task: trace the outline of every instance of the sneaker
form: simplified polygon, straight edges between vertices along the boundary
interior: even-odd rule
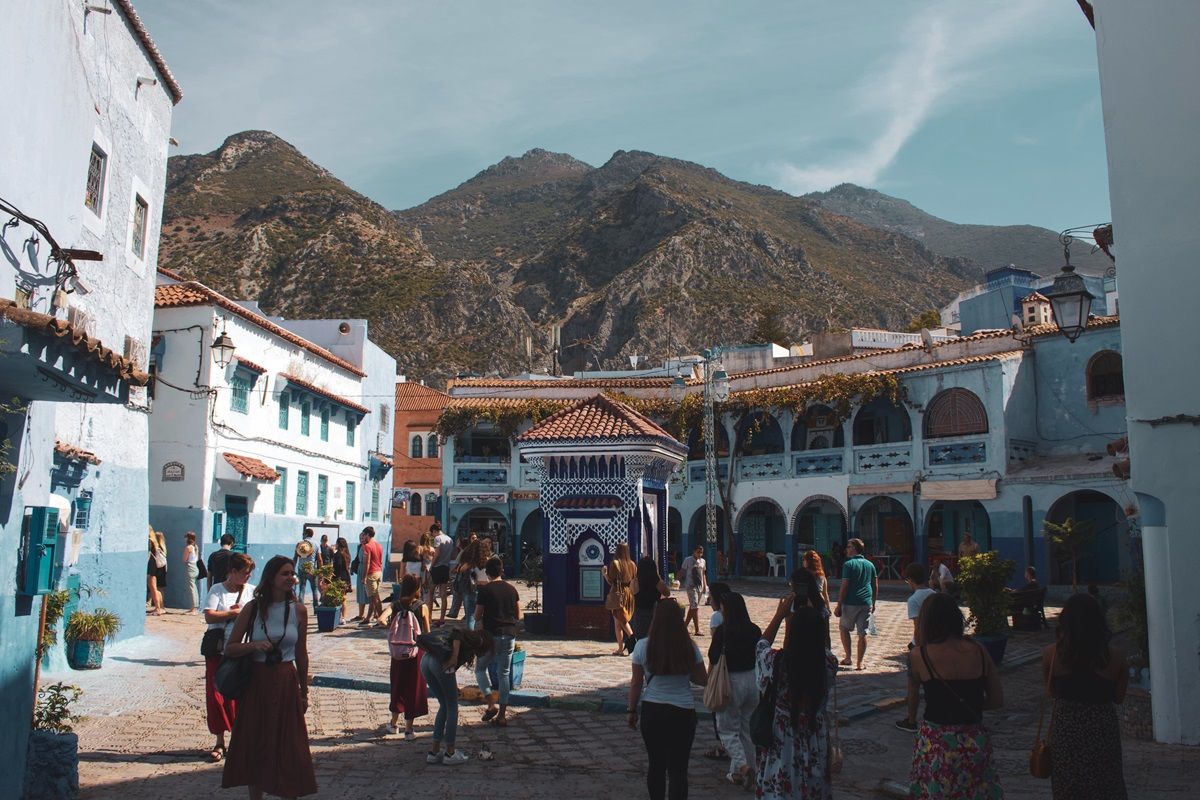
[[[916,723],[908,720],[907,718],[903,718],[895,722],[895,727],[901,730],[915,733],[919,729]]]
[[[443,763],[443,753],[440,751],[436,752],[431,752],[427,753],[425,760],[427,764],[435,765]]]
[[[413,741],[417,738],[415,732],[411,731],[406,731],[404,734],[405,741]]]
[[[385,725],[387,734],[392,735],[396,735],[399,731],[399,726],[395,724],[389,723]]]
[[[469,759],[467,755],[461,750],[456,750],[453,754],[444,756],[442,757],[441,762],[444,765],[460,765],[467,762]]]

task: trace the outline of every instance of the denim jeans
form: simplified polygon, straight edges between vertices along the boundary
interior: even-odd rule
[[[503,706],[507,706],[511,689],[511,675],[512,661],[515,642],[515,637],[507,635],[498,635],[493,637],[494,646],[491,652],[482,656],[477,656],[475,664],[475,676],[480,690],[486,697],[490,690],[490,681],[488,673],[488,668],[493,662],[497,662],[499,683],[499,703]]]
[[[318,599],[317,579],[315,574],[310,573],[306,573],[298,569],[296,575],[298,579],[297,596],[299,601],[303,604],[305,595],[305,587],[310,584],[313,600],[314,613],[317,607]]]
[[[434,724],[433,739],[435,743],[443,744],[448,748],[454,747],[458,717],[458,686],[455,672],[446,672],[442,660],[427,653],[422,656],[421,671],[431,695],[437,700],[439,705]]]
[[[474,630],[476,626],[475,613],[477,602],[477,592],[471,592],[462,594],[467,630]]]

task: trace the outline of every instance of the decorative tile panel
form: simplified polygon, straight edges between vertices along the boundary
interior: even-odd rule
[[[911,443],[905,442],[887,444],[867,447],[856,447],[854,451],[855,459],[855,472],[862,473],[881,472],[911,468],[913,464]]]
[[[982,440],[964,442],[929,444],[926,449],[927,455],[926,463],[930,467],[981,464],[987,461],[986,441]]]
[[[1010,439],[1008,445],[1008,459],[1009,463],[1023,463],[1034,457],[1036,453],[1036,444],[1034,441],[1017,439]]]
[[[689,482],[694,483],[703,484],[705,480],[705,467],[703,463],[689,465]],[[728,475],[728,460],[718,462],[718,472],[719,480],[724,481]]]
[[[809,451],[794,456],[794,474],[798,477],[825,474],[835,474],[844,472],[844,453],[842,448],[825,450]]]
[[[761,456],[742,457],[738,460],[737,469],[738,478],[744,480],[766,480],[782,478],[786,477],[783,454],[774,454]]]
[[[508,470],[504,468],[464,467],[458,467],[456,481],[458,485],[492,485],[498,484],[502,485],[508,483]]]

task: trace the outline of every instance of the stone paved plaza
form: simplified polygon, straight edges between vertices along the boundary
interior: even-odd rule
[[[344,628],[330,634],[309,634],[315,683],[308,720],[321,798],[531,798],[644,796],[645,752],[639,735],[626,729],[623,714],[600,711],[601,701],[611,698],[622,709],[629,675],[628,659],[607,655],[611,643],[528,639],[525,689],[539,697],[547,706],[515,709],[507,730],[480,725],[478,705],[462,704],[458,745],[473,756],[486,743],[496,756],[490,763],[475,760],[454,769],[423,763],[433,716],[419,719],[415,743],[380,733],[388,716],[386,693],[326,687],[326,676],[353,676],[368,683],[386,681],[387,661],[384,631]],[[202,663],[197,651],[202,623],[196,617],[175,613],[147,620],[147,635],[111,648],[102,670],[45,676],[47,682],[61,679],[84,687],[79,725],[83,798],[178,798],[243,797],[244,790],[220,790],[220,768],[205,761],[211,739],[204,724]],[[879,605],[879,636],[870,639],[865,671],[841,673],[839,685],[847,769],[835,782],[836,797],[886,797],[887,783],[906,779],[913,737],[892,727],[903,692],[902,655],[910,630],[900,592],[892,590]],[[1050,633],[1013,635],[1004,671],[1005,709],[988,713],[1008,798],[1049,798],[1049,783],[1028,778],[1026,763],[1036,718],[1040,680],[1031,659]],[[1132,798],[1185,798],[1200,781],[1200,751],[1126,740],[1124,764]],[[712,743],[711,722],[702,720],[692,753],[691,797],[726,798],[750,796],[743,790],[723,784],[724,763],[704,759],[701,754]],[[746,594],[755,621],[764,625],[783,587],[761,581],[735,586]],[[460,686],[470,679],[470,672],[460,671]]]

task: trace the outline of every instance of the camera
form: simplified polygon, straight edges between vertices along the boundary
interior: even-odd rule
[[[265,664],[270,667],[275,666],[282,662],[283,658],[281,650],[278,646],[274,646],[266,653],[265,660]]]

